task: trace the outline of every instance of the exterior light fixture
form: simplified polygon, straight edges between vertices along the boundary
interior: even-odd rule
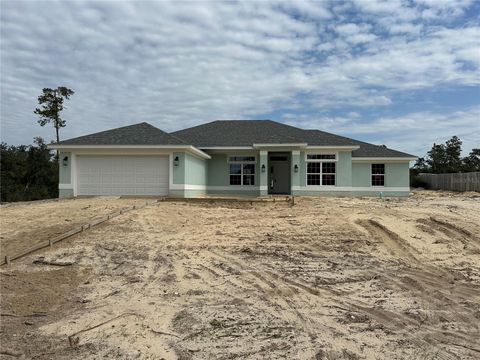
[[[261,168],[261,172],[264,173],[266,169],[265,164],[262,164]]]
[[[296,163],[294,167],[294,172],[297,173],[298,173],[299,169],[298,165]]]
[[[68,156],[65,156],[62,160],[63,167],[64,166],[68,166]]]
[[[174,159],[174,163],[173,161],[175,167],[178,167],[179,165],[179,158],[177,155]]]

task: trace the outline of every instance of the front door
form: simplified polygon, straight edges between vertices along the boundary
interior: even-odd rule
[[[269,194],[290,194],[291,183],[290,174],[290,153],[269,153],[268,165],[269,167]]]

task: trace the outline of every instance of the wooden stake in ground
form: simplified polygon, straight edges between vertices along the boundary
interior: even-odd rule
[[[68,337],[69,343],[71,347],[74,347],[78,345],[80,340],[79,337],[80,334],[84,333],[102,326],[111,322],[117,319],[128,316],[136,316],[144,318],[140,314],[134,313],[124,313],[115,317],[91,327],[81,330],[69,336]]]

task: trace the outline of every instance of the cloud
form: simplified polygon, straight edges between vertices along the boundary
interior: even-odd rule
[[[64,114],[69,124],[60,134],[64,138],[147,120],[166,131],[178,129],[219,118],[254,118],[268,114],[301,114],[305,112],[340,113],[346,108],[362,117],[364,111],[397,106],[400,98],[413,90],[455,86],[479,87],[479,21],[452,25],[452,20],[468,12],[468,2],[451,2],[443,6],[425,1],[414,4],[402,1],[361,1],[353,3],[323,2],[140,2],[52,1],[24,2],[6,0],[1,2],[1,140],[13,143],[28,143],[36,134],[52,139],[53,130],[37,126],[33,110],[37,106],[36,99],[43,87],[67,86],[75,90]],[[437,20],[425,20],[425,11],[431,9]],[[448,20],[440,20],[448,13]]]
[[[282,117],[287,123],[300,125],[306,128],[319,128],[323,130],[367,141],[372,141],[377,144],[385,144],[389,147],[413,153],[421,157],[435,143],[441,143],[456,135],[463,141],[464,156],[474,148],[478,148],[480,144],[480,106],[474,106],[460,111],[440,112],[426,111],[414,112],[396,116],[384,116],[366,119],[359,118],[358,113],[349,113],[343,116],[328,117],[319,115],[318,117],[306,114],[297,117],[293,114]]]

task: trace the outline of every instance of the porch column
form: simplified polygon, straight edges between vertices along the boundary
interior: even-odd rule
[[[268,194],[268,152],[264,150],[261,150],[259,154],[259,169],[260,173],[259,174],[260,196],[267,196]],[[262,171],[262,169],[263,168],[266,170]]]
[[[295,191],[294,189],[300,186],[300,155],[300,151],[298,150],[293,150],[291,156],[291,185],[292,189],[291,190],[291,194],[294,195]]]

